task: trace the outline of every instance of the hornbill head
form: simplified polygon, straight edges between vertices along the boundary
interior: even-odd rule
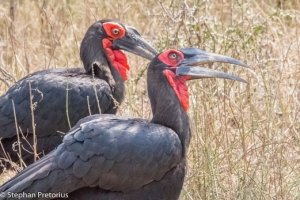
[[[156,56],[157,52],[146,40],[144,40],[136,29],[132,27],[124,25],[118,21],[112,20],[100,20],[91,25],[87,31],[82,41],[80,49],[80,56],[85,68],[88,73],[91,73],[96,64],[101,65],[106,65],[110,67],[114,67],[119,73],[123,79],[123,80],[127,80],[127,73],[129,68],[126,55],[120,50],[124,50],[145,58],[151,60]]]
[[[195,48],[184,48],[180,50],[169,49],[163,52],[158,55],[154,58],[150,64],[148,74],[149,77],[149,72],[157,75],[150,77],[154,79],[156,78],[155,82],[160,82],[160,87],[163,87],[162,84],[168,82],[167,87],[173,89],[183,109],[187,111],[189,104],[189,97],[188,90],[186,82],[189,80],[207,78],[220,78],[233,80],[242,82],[246,83],[247,82],[243,79],[234,75],[219,71],[202,67],[200,67],[201,65],[211,63],[217,62],[222,63],[228,63],[237,65],[248,68],[248,66],[242,62],[233,58],[217,54],[207,52],[203,50]],[[162,101],[162,99],[155,99],[149,95],[152,102]],[[166,99],[166,97],[163,97],[170,103],[170,99]],[[155,90],[151,88],[148,88],[148,91],[151,90]],[[153,80],[147,80],[152,82]]]

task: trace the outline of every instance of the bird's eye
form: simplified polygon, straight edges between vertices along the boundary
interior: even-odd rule
[[[177,60],[178,58],[178,57],[177,53],[173,53],[175,52],[171,53],[170,53],[168,57],[173,60]]]
[[[112,32],[114,35],[118,35],[120,31],[119,29],[115,28],[113,30],[112,28]]]

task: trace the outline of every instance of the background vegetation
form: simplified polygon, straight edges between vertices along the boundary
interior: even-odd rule
[[[83,0],[43,0],[0,0],[0,94],[2,94],[21,77],[38,70],[60,67],[82,66],[79,57],[79,46],[82,38],[89,25],[99,18],[117,18],[129,25],[135,26],[145,36],[154,43],[159,50],[192,46],[238,58],[245,61],[251,66],[255,73],[225,65],[215,65],[211,67],[236,73],[250,82],[246,84],[221,80],[204,80],[190,83],[191,103],[189,113],[193,123],[194,132],[188,158],[189,162],[188,173],[181,199],[300,199],[300,62],[300,2],[296,0],[214,0],[176,0],[156,1],[146,0],[141,1],[133,0]],[[145,73],[147,62],[130,54],[131,77],[127,84],[127,97],[118,114],[151,119],[151,113],[145,85]],[[14,172],[6,172],[0,176],[2,182],[13,176]]]

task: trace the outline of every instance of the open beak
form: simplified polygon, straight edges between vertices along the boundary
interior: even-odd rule
[[[209,78],[220,78],[233,80],[242,82],[246,83],[247,82],[243,79],[234,75],[202,67],[198,67],[200,65],[217,62],[224,63],[228,63],[238,65],[244,67],[249,68],[247,65],[240,61],[233,58],[217,54],[211,53],[195,48],[185,48],[180,50],[183,54],[184,54],[185,58],[176,69],[176,75],[181,76],[188,76],[192,79]]]
[[[117,49],[121,49],[137,55],[147,59],[151,60],[156,56],[158,52],[145,40],[144,40],[135,28],[127,26],[125,26],[126,30],[126,34],[125,37],[118,39],[113,41],[113,48]]]

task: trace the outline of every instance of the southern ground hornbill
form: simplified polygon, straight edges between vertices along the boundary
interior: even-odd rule
[[[95,115],[87,117],[79,121],[64,138],[62,144],[58,148],[27,168],[1,187],[0,191],[7,195],[11,192],[49,192],[53,193],[66,192],[71,199],[112,199],[133,200],[137,199],[150,200],[173,200],[179,198],[185,175],[186,161],[186,154],[191,136],[189,118],[186,112],[189,106],[189,95],[186,80],[213,77],[229,79],[245,82],[241,78],[221,72],[195,66],[205,63],[218,62],[225,62],[240,65],[246,67],[243,63],[232,58],[210,53],[194,48],[186,48],[179,50],[168,50],[155,57],[150,64],[148,71],[148,92],[151,104],[153,115],[151,122],[141,119],[133,119],[108,115]]]
[[[33,108],[34,115],[35,131],[37,138],[37,148],[38,152],[47,153],[61,143],[63,136],[60,132],[65,132],[80,119],[91,114],[102,113],[108,113],[112,114],[116,113],[117,107],[116,103],[122,103],[124,96],[124,81],[127,80],[127,73],[129,69],[126,56],[120,49],[125,50],[150,60],[156,55],[156,50],[149,45],[140,35],[135,28],[124,25],[116,21],[110,20],[102,20],[96,22],[90,26],[85,35],[81,44],[80,54],[85,70],[80,68],[75,68],[67,69],[65,68],[46,70],[34,73],[22,79],[9,89],[4,95],[0,97],[0,137],[5,150],[0,147],[1,157],[10,158],[14,161],[18,161],[19,155],[27,163],[33,162],[32,146],[33,136],[31,108]],[[18,131],[21,142],[21,148],[15,146],[18,136]],[[26,140],[22,139],[26,136]]]

